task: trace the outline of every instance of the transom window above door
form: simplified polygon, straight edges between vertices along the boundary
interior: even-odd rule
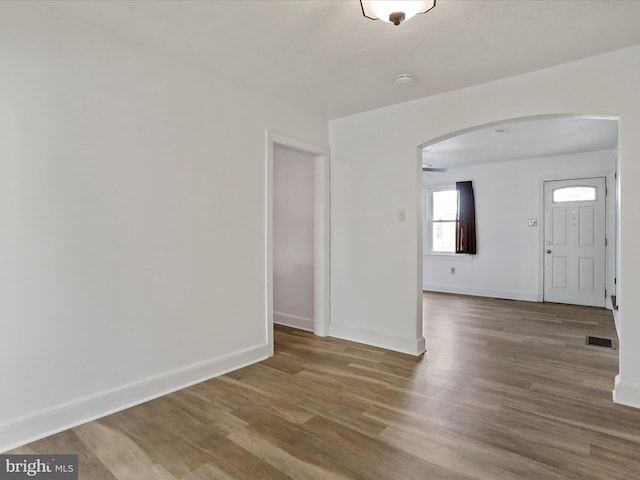
[[[597,190],[595,187],[587,186],[573,186],[567,187],[557,188],[553,190],[553,202],[556,203],[590,201],[595,201],[597,197]]]

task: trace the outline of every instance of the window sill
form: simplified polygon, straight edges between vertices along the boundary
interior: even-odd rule
[[[466,254],[444,253],[424,253],[423,256],[426,259],[438,261],[450,261],[465,262],[469,262],[473,261],[476,255]]]

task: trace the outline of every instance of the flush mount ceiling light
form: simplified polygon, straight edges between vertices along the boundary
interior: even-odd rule
[[[436,4],[436,0],[423,1],[421,0],[360,0],[362,11],[364,16],[375,21],[379,19],[397,26],[404,21],[408,20],[418,14],[422,14],[427,12],[434,8]]]

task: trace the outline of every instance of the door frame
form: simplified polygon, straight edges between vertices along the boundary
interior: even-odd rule
[[[265,248],[266,266],[265,317],[267,341],[270,357],[274,354],[273,323],[274,310],[273,299],[273,188],[274,148],[276,144],[301,151],[313,157],[314,161],[314,334],[320,336],[329,336],[330,316],[330,163],[329,148],[266,129],[265,137],[266,147],[266,171]]]
[[[612,309],[610,296],[615,290],[614,281],[616,269],[616,254],[617,234],[615,225],[616,211],[616,190],[615,169],[605,171],[601,170],[578,172],[568,172],[561,174],[539,176],[538,218],[543,219],[538,227],[538,263],[539,267],[538,278],[538,290],[537,301],[544,302],[544,275],[545,259],[544,252],[545,246],[544,242],[545,212],[544,186],[545,182],[553,181],[574,180],[592,178],[605,178],[605,185],[607,192],[605,199],[605,237],[607,241],[605,248],[605,283],[606,293],[605,308]],[[612,163],[617,166],[617,161]]]

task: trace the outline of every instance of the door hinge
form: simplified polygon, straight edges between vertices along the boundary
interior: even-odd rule
[[[605,288],[605,295],[604,295],[606,299],[607,295],[607,291]]]
[[[609,245],[608,244],[608,240],[609,239],[605,238],[605,246]]]

